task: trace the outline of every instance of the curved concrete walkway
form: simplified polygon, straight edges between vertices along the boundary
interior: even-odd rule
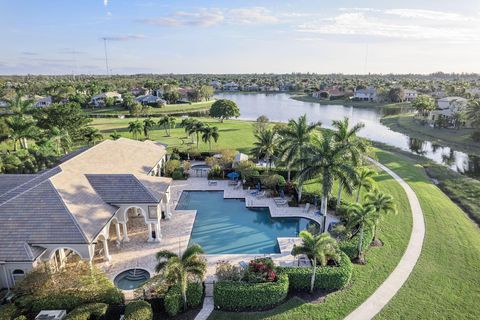
[[[396,180],[406,192],[412,212],[413,222],[412,231],[408,245],[404,254],[395,269],[373,294],[363,303],[346,317],[347,320],[354,320],[371,319],[383,309],[399,290],[408,278],[414,267],[421,253],[425,232],[425,226],[423,214],[419,201],[415,193],[405,181],[391,170],[385,166],[371,159],[368,159],[373,163],[381,168]]]

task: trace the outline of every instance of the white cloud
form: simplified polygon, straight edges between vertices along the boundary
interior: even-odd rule
[[[108,5],[108,0],[104,0],[103,3],[106,8]]]
[[[398,16],[404,18],[415,18],[432,20],[447,21],[461,21],[470,20],[470,18],[457,13],[446,12],[430,10],[412,9],[392,9],[384,11],[387,14]]]
[[[260,24],[269,24],[276,23],[279,21],[277,17],[271,14],[270,11],[263,7],[253,7],[249,8],[240,8],[232,9],[228,11],[229,21],[236,24],[243,24],[247,25]]]
[[[132,35],[125,35],[109,36],[103,37],[101,38],[110,41],[124,41],[135,40],[144,39],[145,37],[144,35],[140,34],[136,34]]]

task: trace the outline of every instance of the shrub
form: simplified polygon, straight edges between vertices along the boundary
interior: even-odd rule
[[[349,258],[345,253],[341,253],[341,258],[338,266],[318,266],[316,270],[316,276],[314,285],[314,289],[329,290],[337,290],[346,286],[349,282],[351,278],[353,270],[353,266]],[[310,283],[313,268],[301,267],[278,267],[279,272],[287,274],[289,279],[289,285],[291,290],[304,291],[310,290]]]
[[[181,294],[180,285],[173,285],[169,290],[165,296],[164,303],[166,312],[172,317],[178,314],[183,308],[183,300]],[[194,308],[201,304],[203,293],[203,287],[201,283],[193,282],[188,284],[186,295],[187,295],[187,308]]]
[[[13,319],[16,320],[28,320],[26,316],[22,315],[19,316]]]
[[[214,178],[223,178],[223,171],[219,165],[214,165],[208,173],[208,177],[209,179]]]
[[[243,270],[240,266],[234,265],[227,261],[220,261],[217,263],[216,270],[216,275],[219,281],[227,280],[234,281],[239,281],[243,278],[243,274],[244,274]]]
[[[251,260],[245,273],[244,278],[245,282],[253,283],[272,282],[276,280],[276,274],[274,264],[272,258],[256,258],[258,259]]]
[[[165,165],[165,172],[167,176],[171,177],[175,170],[178,170],[176,169],[180,168],[180,161],[178,160],[170,159],[172,160],[168,160]]]
[[[14,319],[17,314],[18,314],[18,310],[14,304],[8,304],[6,305],[0,305],[0,320],[10,320]]]
[[[182,168],[177,168],[179,169],[174,170],[172,174],[171,175],[171,176],[173,180],[182,180],[186,177],[184,177],[184,172]]]
[[[234,281],[219,281],[214,284],[214,305],[218,308],[226,310],[238,311],[248,309],[265,309],[279,304],[287,297],[289,285],[289,279],[287,273],[277,275],[277,281],[273,282],[255,283],[250,283]]]
[[[347,254],[347,255],[350,259],[354,259],[357,258],[358,254],[358,249],[359,233],[356,234],[350,239],[342,241],[339,244],[342,251]],[[364,231],[364,237],[362,245],[362,251],[365,251],[370,245],[373,240],[373,233],[371,229],[368,229]]]
[[[90,303],[92,304],[87,304],[76,308],[72,311],[66,316],[66,320],[98,320],[105,316],[106,312],[108,308],[108,305],[104,303]]]
[[[149,320],[153,319],[153,313],[151,305],[148,302],[144,301],[135,301],[128,304],[125,309],[125,320]]]
[[[471,136],[472,140],[474,140],[476,142],[480,142],[480,131],[477,131],[473,132]]]

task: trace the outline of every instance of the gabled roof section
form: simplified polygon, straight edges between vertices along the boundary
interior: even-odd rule
[[[52,244],[57,243],[89,243],[70,211],[66,207],[61,198],[50,181],[47,179],[16,195],[0,205],[0,261],[33,261],[43,250],[36,245],[48,243]],[[32,184],[31,180],[26,184]],[[21,188],[26,188],[25,184]]]
[[[90,184],[95,190],[98,195],[107,203],[113,205],[117,204],[138,203],[157,203],[161,200],[151,192],[132,174],[85,174]]]

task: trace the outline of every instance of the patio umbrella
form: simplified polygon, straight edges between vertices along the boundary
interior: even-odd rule
[[[234,180],[238,178],[239,176],[240,175],[236,172],[231,172],[227,174],[227,177],[232,180]]]

